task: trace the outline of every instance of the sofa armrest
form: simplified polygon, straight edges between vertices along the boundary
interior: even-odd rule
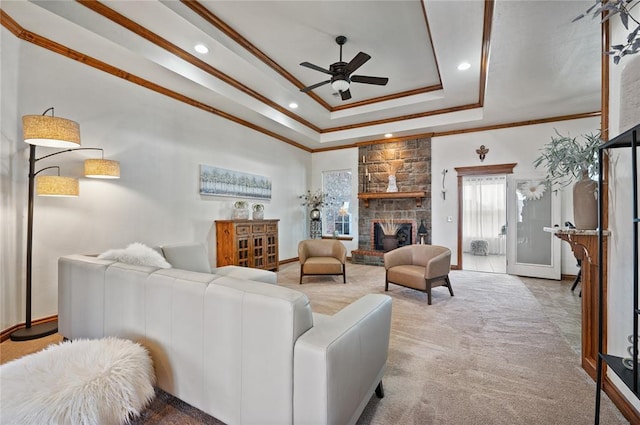
[[[315,322],[313,327],[297,339],[294,350],[294,423],[317,424],[354,424],[370,399],[386,368],[391,320],[391,297],[379,294],[370,294],[361,298],[334,315]]]

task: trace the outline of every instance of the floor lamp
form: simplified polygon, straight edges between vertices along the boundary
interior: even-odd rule
[[[14,332],[9,337],[14,341],[23,341],[35,339],[57,332],[57,321],[50,321],[36,325],[32,325],[31,315],[32,299],[32,262],[33,240],[33,216],[34,194],[41,196],[79,196],[79,186],[77,178],[60,176],[60,168],[56,166],[45,167],[37,171],[35,169],[36,162],[49,157],[76,150],[103,150],[99,148],[80,148],[80,133],[78,123],[67,119],[54,117],[54,107],[46,110],[41,116],[35,115],[23,116],[23,134],[25,142],[30,144],[28,186],[27,252],[26,261],[26,290],[25,327]],[[119,178],[120,170],[118,161],[105,160],[103,156],[102,159],[86,159],[85,164],[85,176],[97,178]],[[58,148],[70,148],[63,151],[58,151],[36,159],[36,146],[42,146]],[[37,176],[42,172],[51,169],[58,169],[58,175],[51,176],[47,175]],[[50,110],[51,116],[46,115]]]

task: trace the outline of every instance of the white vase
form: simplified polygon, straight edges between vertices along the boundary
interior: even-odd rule
[[[235,219],[249,219],[249,209],[234,208],[232,218]]]
[[[398,188],[396,182],[396,176],[394,175],[389,175],[388,179],[389,181],[389,183],[386,192],[398,192]]]

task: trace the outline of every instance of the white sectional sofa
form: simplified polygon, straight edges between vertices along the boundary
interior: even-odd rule
[[[166,269],[126,264],[79,254],[59,258],[59,332],[68,339],[114,336],[131,339],[144,345],[151,354],[160,388],[228,424],[354,424],[375,391],[382,397],[382,378],[387,360],[391,315],[391,299],[386,295],[370,294],[358,300],[331,317],[312,313],[308,298],[303,293],[273,284],[275,274],[250,269],[226,268],[213,274],[175,268]]]

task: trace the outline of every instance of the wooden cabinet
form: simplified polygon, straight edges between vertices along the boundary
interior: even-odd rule
[[[217,267],[232,265],[277,271],[279,262],[278,253],[278,220],[216,220],[216,243]]]

